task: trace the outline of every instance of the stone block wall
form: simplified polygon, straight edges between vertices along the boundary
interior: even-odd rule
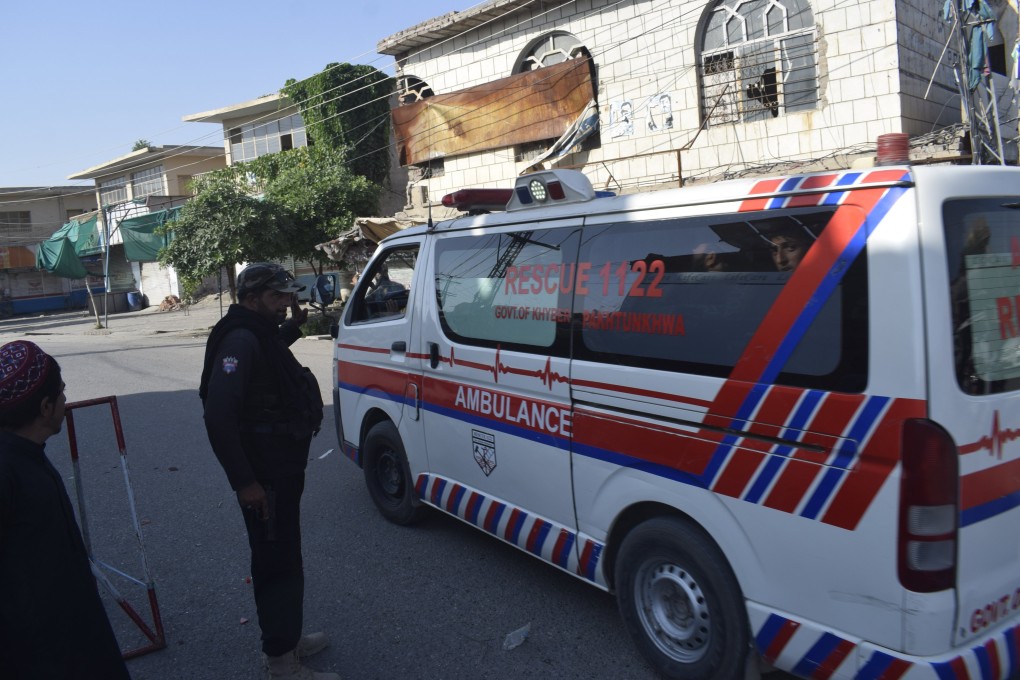
[[[601,119],[600,146],[583,153],[566,156],[560,166],[580,166],[597,187],[626,192],[747,173],[767,174],[783,162],[848,164],[855,155],[873,155],[878,135],[891,132],[918,134],[960,121],[959,107],[947,104],[954,95],[953,75],[945,63],[936,67],[948,30],[936,16],[942,5],[925,0],[858,0],[814,0],[811,5],[816,32],[817,108],[752,122],[717,124],[702,130],[702,101],[697,66],[699,31],[711,2],[667,0],[582,0],[557,8],[542,2],[408,55],[399,65],[401,74],[422,78],[440,95],[512,75],[516,65],[533,42],[553,30],[572,33],[593,55],[597,68],[597,88]],[[430,198],[437,203],[444,193],[470,186],[508,186],[529,164],[515,161],[512,148],[445,159],[445,174],[431,180]],[[668,128],[656,99],[664,93],[670,96],[673,119]],[[632,129],[619,124],[620,111],[627,101],[632,110]],[[933,73],[935,79],[927,99],[925,93]]]

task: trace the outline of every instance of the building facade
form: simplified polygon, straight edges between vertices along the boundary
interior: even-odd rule
[[[217,123],[221,125],[228,165],[253,159],[268,154],[306,146],[309,142],[299,109],[286,95],[276,93],[213,110],[187,115],[181,119],[186,122]],[[380,210],[383,215],[391,215],[405,206],[403,190],[407,183],[408,173],[397,160],[392,147],[388,191],[383,192],[380,202]],[[393,103],[398,103],[394,96]]]
[[[140,249],[131,247],[141,238],[150,237],[152,230],[151,221],[184,204],[192,196],[191,183],[195,176],[225,167],[224,151],[220,147],[208,146],[167,145],[146,147],[71,175],[69,179],[90,179],[95,181],[94,201],[100,206],[98,228],[103,247],[108,237],[110,258],[103,265],[109,284],[109,292],[124,297],[128,292],[137,291],[155,303],[170,295],[181,296],[179,283],[174,270],[161,267],[155,259],[155,248]]]
[[[874,156],[877,137],[891,132],[911,135],[912,158],[927,161],[946,159],[967,162],[966,125],[960,110],[963,93],[950,66],[957,36],[940,14],[944,4],[905,0],[863,0],[850,5],[832,0],[621,0],[580,0],[534,3],[523,0],[492,0],[465,11],[446,14],[381,40],[376,50],[395,58],[401,106],[393,110],[398,156],[412,178],[407,193],[418,215],[428,206],[443,217],[438,201],[444,194],[470,186],[511,186],[514,177],[537,165],[582,169],[597,188],[626,193],[748,174],[763,174],[792,163],[804,170],[843,166]],[[1008,159],[1016,161],[1017,81],[1009,82],[1018,21],[1015,0],[986,0],[995,20],[987,39],[990,70]],[[580,134],[561,139],[572,123]]]
[[[278,92],[252,100],[204,112],[183,116],[184,122],[219,123],[223,128],[224,152],[227,165],[248,161],[267,154],[307,146],[307,137],[299,109],[286,97]]]
[[[82,282],[63,279],[35,266],[37,245],[74,217],[96,211],[96,200],[92,191],[82,186],[0,188],[0,313],[30,313],[82,305],[85,293]]]

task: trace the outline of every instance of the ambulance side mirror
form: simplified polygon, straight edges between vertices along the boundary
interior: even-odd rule
[[[317,277],[313,289],[310,293],[310,297],[311,301],[323,306],[328,305],[335,301],[338,287],[338,276],[335,274],[324,274]]]

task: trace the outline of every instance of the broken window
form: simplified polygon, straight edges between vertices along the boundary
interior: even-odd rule
[[[401,105],[411,104],[434,95],[434,91],[424,80],[412,75],[403,75],[398,82],[398,96]]]
[[[814,109],[818,103],[817,40],[813,16],[807,0],[720,0],[706,8],[710,14],[701,38],[698,66],[700,71],[702,116],[710,125],[767,120],[789,112]]]
[[[580,58],[591,60],[591,54],[579,39],[569,33],[561,31],[554,31],[535,40],[523,51],[514,69],[514,73],[524,73],[566,62],[571,59]],[[543,156],[556,141],[555,137],[517,145],[514,151],[515,162],[531,161]],[[600,147],[600,140],[597,130],[577,146],[577,150],[586,150]]]
[[[521,73],[557,64],[579,56],[586,57],[592,56],[578,38],[566,32],[556,31],[541,37],[532,43],[522,54],[514,73]]]

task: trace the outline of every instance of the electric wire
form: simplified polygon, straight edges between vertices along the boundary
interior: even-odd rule
[[[622,40],[617,44],[611,44],[604,46],[595,53],[603,55],[614,49],[617,49],[624,44],[632,40],[636,40],[661,28],[680,20],[689,14],[696,12],[702,12],[701,8],[695,10],[693,9],[669,19],[638,34],[630,35],[626,38]],[[480,26],[474,26],[457,33],[442,41],[430,45],[420,50],[416,53],[402,60],[402,62],[394,61],[395,67],[399,70],[406,69],[412,57],[437,49],[444,43],[454,40],[480,28]],[[529,22],[535,22],[536,16],[529,16],[524,20],[512,26],[508,26],[498,33],[491,36],[485,36],[472,43],[469,43],[453,51],[452,54],[476,45],[481,42],[485,42],[496,39],[497,36],[502,35],[517,27]],[[328,120],[335,116],[343,115],[360,107],[369,105],[384,98],[392,96],[396,92],[392,92],[382,97],[366,102],[362,103],[357,106],[339,111],[327,118],[322,121]],[[693,65],[687,65],[689,66],[681,67],[676,70],[677,74],[672,80],[673,83],[677,82],[679,78],[688,73],[691,69],[696,67]],[[388,114],[382,114],[378,118],[363,122],[359,127],[371,124],[374,120],[379,121],[372,129],[376,129],[382,122]],[[616,2],[604,7],[599,7],[597,10],[593,8],[588,15],[604,12],[620,3]],[[510,13],[518,11],[523,7],[530,3],[517,7],[498,17],[493,18],[489,21],[495,21],[501,19]],[[225,131],[221,129],[198,138],[196,141],[215,135],[219,135],[222,140],[222,136]],[[322,106],[341,98],[345,95],[343,93],[331,99],[325,100],[316,106]],[[569,0],[547,11],[553,11],[558,10],[571,3],[575,0]],[[356,79],[342,84],[332,89],[337,90],[349,87]],[[371,153],[379,152],[380,148],[366,152],[356,158],[360,158]],[[137,168],[152,162],[141,159]],[[255,119],[245,124],[254,126],[261,119]],[[676,128],[670,134],[671,139],[676,133],[682,132]],[[89,191],[82,193],[94,193],[96,187],[92,186]],[[664,62],[668,55],[663,54],[660,59]],[[593,31],[593,36],[597,36],[600,31]],[[613,162],[618,162],[625,159],[613,159]],[[320,96],[333,91],[329,90],[319,95]],[[263,124],[268,124],[272,122],[271,118]],[[25,201],[11,201],[11,203],[21,203]],[[268,114],[262,119],[266,119],[272,114]],[[668,7],[669,2],[661,4]],[[368,136],[370,132],[369,131],[362,139]],[[648,69],[653,68],[650,63]],[[653,146],[659,143],[652,142]],[[172,155],[164,158],[172,158]],[[393,191],[394,195],[399,192]],[[4,205],[1,200],[0,205]],[[345,94],[351,94],[350,91]],[[658,88],[661,90],[665,88]],[[185,155],[183,153],[178,155]],[[182,168],[188,166],[181,166]],[[582,17],[587,15],[581,15]],[[610,30],[607,28],[604,30]],[[360,91],[360,89],[354,91]],[[279,118],[275,120],[281,120]],[[315,76],[310,76],[310,78]]]

